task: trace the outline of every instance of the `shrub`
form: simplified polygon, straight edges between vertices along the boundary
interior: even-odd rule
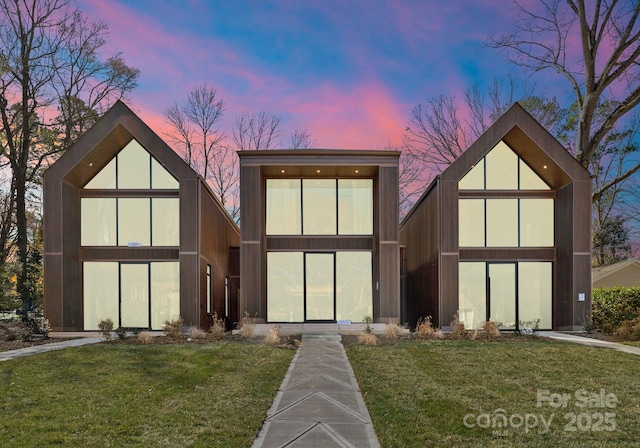
[[[441,329],[437,329],[434,335],[437,340],[442,340],[446,337],[445,336]]]
[[[210,329],[211,334],[213,339],[217,341],[224,339],[225,333],[225,323],[223,318],[218,318],[217,312],[214,312],[213,317],[213,323]]]
[[[254,337],[254,328],[252,324],[244,323],[241,327],[239,331],[240,335],[245,338],[249,338],[249,339]]]
[[[435,336],[435,331],[432,324],[431,316],[426,316],[428,317],[418,319],[416,327],[416,334],[418,338],[424,340],[429,339]]]
[[[127,334],[127,328],[123,327],[120,327],[116,329],[116,334],[118,338],[118,339],[123,340],[126,338]]]
[[[451,332],[449,336],[450,338],[455,340],[464,338],[466,334],[464,323],[460,321],[458,316],[458,312],[455,312],[453,318],[450,324],[451,328]]]
[[[386,335],[389,339],[394,340],[394,341],[398,339],[402,333],[404,329],[405,328],[395,322],[392,322],[385,325],[385,331]]]
[[[189,328],[188,333],[188,337],[195,340],[202,340],[207,338],[207,333],[198,327],[193,326]]]
[[[275,345],[280,343],[279,327],[275,326],[276,327],[271,327],[265,338],[265,343],[272,345]]]
[[[592,321],[594,329],[601,332],[610,334],[614,332],[623,324],[625,320],[634,321],[640,316],[640,288],[612,287],[614,288],[597,288],[593,290],[592,311]]]
[[[469,335],[469,339],[472,341],[475,341],[477,338],[478,334],[478,330],[476,329],[475,329],[471,331]]]
[[[112,339],[112,333],[114,325],[113,320],[110,318],[106,318],[108,319],[103,319],[98,322],[98,327],[105,341],[108,341]]]
[[[501,338],[501,333],[498,327],[494,322],[490,321],[486,321],[483,327],[483,332],[484,336],[487,341],[493,341]]]
[[[373,346],[377,345],[377,337],[371,332],[366,332],[365,330],[365,332],[359,335],[358,338],[359,343],[360,343],[367,346]]]
[[[177,339],[182,336],[181,332],[184,321],[180,316],[177,320],[171,321],[166,320],[162,328],[166,336],[172,338]]]
[[[145,331],[144,331],[138,334],[138,341],[142,344],[150,344],[152,341],[152,337],[150,333]]]

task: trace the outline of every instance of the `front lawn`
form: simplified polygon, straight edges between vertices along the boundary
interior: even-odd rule
[[[104,344],[43,354],[0,363],[0,378],[2,382],[2,399],[0,403],[0,438],[3,446],[128,447],[237,447],[250,446],[260,427],[295,352],[263,345],[223,342],[206,344],[144,345]]]
[[[376,433],[383,447],[421,447],[425,446],[468,447],[503,446],[532,447],[633,447],[640,438],[640,356],[564,343],[541,340],[537,341],[508,341],[496,343],[464,341],[403,342],[393,346],[373,347],[355,346],[347,347],[347,352],[373,421]]]

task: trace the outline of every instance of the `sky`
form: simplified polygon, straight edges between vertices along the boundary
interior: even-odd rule
[[[139,85],[126,102],[161,138],[167,128],[162,112],[175,103],[182,104],[191,90],[204,84],[215,89],[227,106],[221,124],[228,134],[236,117],[245,112],[267,111],[281,116],[282,147],[287,147],[288,137],[295,129],[307,129],[316,148],[375,149],[400,146],[413,106],[439,93],[463,98],[463,91],[474,83],[488,87],[494,78],[506,76],[512,69],[502,53],[485,46],[487,37],[508,32],[518,11],[509,0],[286,0],[274,1],[224,0],[79,0],[78,6],[91,21],[103,21],[110,29],[105,52],[121,53],[128,64],[140,70]]]

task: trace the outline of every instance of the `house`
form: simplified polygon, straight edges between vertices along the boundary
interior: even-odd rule
[[[207,328],[211,325],[213,312],[232,321],[237,321],[238,260],[239,230],[202,179],[128,108],[122,102],[118,102],[60,158],[44,173],[44,297],[45,313],[54,331],[96,330],[101,319],[112,318],[116,327],[160,329],[165,321],[183,317],[185,325]]]
[[[295,323],[306,322],[363,322],[367,316],[375,322],[388,322],[400,319],[400,289],[398,227],[398,151],[328,150],[301,150],[240,151],[241,199],[241,216],[240,271],[242,286],[240,292],[240,312],[262,322]]]
[[[593,288],[624,287],[640,287],[640,259],[629,259],[607,266],[600,267],[592,269],[592,284]]]
[[[434,180],[400,225],[400,242],[403,247],[406,280],[403,305],[405,319],[414,325],[419,317],[431,316],[436,326],[448,326],[455,314],[469,328],[478,328],[490,319],[502,329],[513,330],[538,324],[540,329],[577,330],[590,314],[591,294],[591,181],[589,173],[533,118],[517,103],[502,116],[465,152]]]

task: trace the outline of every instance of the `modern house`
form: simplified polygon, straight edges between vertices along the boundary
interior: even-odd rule
[[[45,250],[44,293],[45,313],[55,331],[96,330],[101,319],[111,318],[117,327],[161,329],[163,322],[183,317],[185,324],[209,328],[213,312],[237,322],[236,296],[239,284],[238,265],[239,230],[201,178],[130,110],[119,101],[57,161],[44,173],[44,242]]]
[[[240,151],[241,199],[241,225],[240,272],[242,284],[240,295],[240,312],[260,322],[296,323],[307,322],[363,322],[367,316],[375,322],[387,322],[400,319],[400,288],[398,226],[398,151],[324,150],[307,150]]]
[[[501,117],[466,151],[434,180],[400,225],[400,242],[405,247],[406,287],[404,298],[405,320],[414,325],[419,317],[431,316],[436,326],[448,326],[456,313],[467,328],[479,328],[489,319],[506,330],[538,324],[540,329],[571,330],[579,329],[590,314],[591,294],[591,181],[589,173],[533,118],[516,103]]]
[[[640,287],[640,259],[633,258],[607,266],[600,267],[592,269],[592,284],[593,288],[624,287]]]
[[[414,325],[419,317],[431,316],[436,326],[447,327],[456,313],[467,328],[479,328],[489,319],[507,331],[537,324],[540,329],[576,330],[589,318],[591,301],[591,181],[589,173],[523,108],[515,104],[432,183],[399,226],[398,222],[399,152],[359,150],[294,150],[240,151],[241,226],[240,231],[202,179],[125,105],[119,101],[44,174],[45,312],[55,331],[96,330],[99,320],[109,318],[122,327],[160,329],[164,322],[182,316],[186,325],[209,329],[215,312],[231,325],[248,315],[254,322],[277,323],[339,322],[346,323],[399,321]]]

